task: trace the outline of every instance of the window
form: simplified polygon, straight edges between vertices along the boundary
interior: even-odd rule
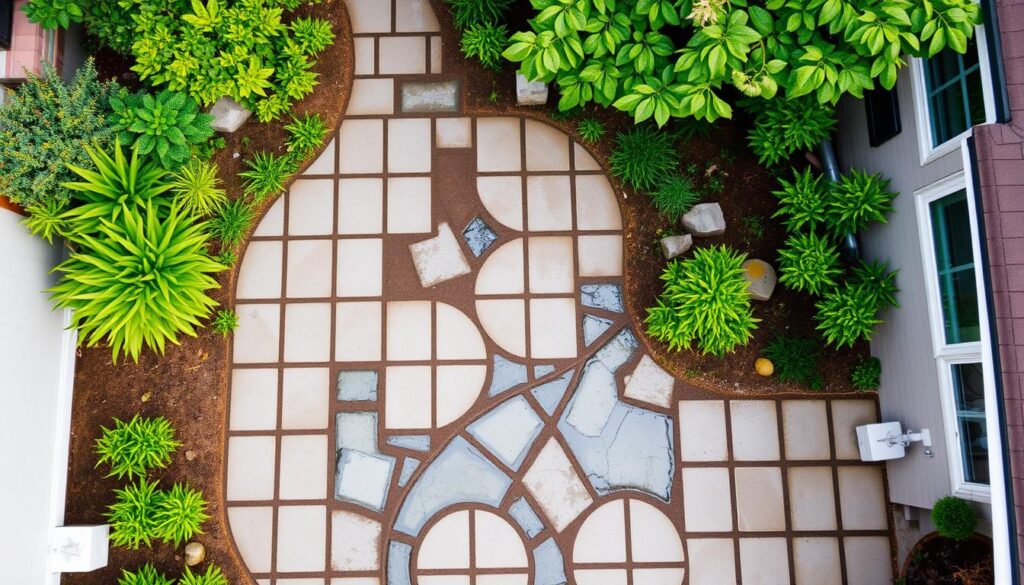
[[[985,485],[989,485],[988,444],[986,421],[986,411],[983,370],[980,362],[951,364],[950,368],[956,413],[956,421],[961,453],[963,478],[966,482]]]
[[[966,53],[962,55],[948,48],[924,62],[924,72],[927,104],[931,129],[931,146],[936,147],[958,136],[973,126],[986,122],[986,109],[977,35],[969,40]]]
[[[866,91],[864,100],[869,137],[869,143],[871,147],[877,147],[897,135],[901,132],[901,123],[897,91],[895,87],[891,90],[879,89]]]
[[[965,190],[961,190],[931,202],[930,206],[938,282],[946,343],[951,345],[968,342],[976,342],[980,340],[979,314],[970,217]]]

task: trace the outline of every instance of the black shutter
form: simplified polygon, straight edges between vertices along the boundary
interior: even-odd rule
[[[901,130],[901,123],[898,98],[895,86],[892,90],[878,89],[866,91],[864,100],[869,136],[869,143],[872,148],[880,145],[899,134]]]
[[[9,49],[11,45],[12,39],[14,0],[0,0],[0,48]]]

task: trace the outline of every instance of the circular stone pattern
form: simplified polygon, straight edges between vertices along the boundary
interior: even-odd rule
[[[503,518],[489,511],[474,509],[456,511],[443,516],[427,532],[417,552],[415,578],[417,585],[528,585],[530,572],[529,561],[520,535],[512,525]]]

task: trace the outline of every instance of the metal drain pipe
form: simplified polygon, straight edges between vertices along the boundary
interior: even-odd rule
[[[833,183],[839,182],[841,178],[841,174],[833,145],[830,139],[826,139],[821,142],[819,146],[819,151],[824,172],[829,181]],[[859,243],[855,234],[851,232],[845,235],[840,244],[840,252],[846,262],[852,262],[860,259],[861,253]]]

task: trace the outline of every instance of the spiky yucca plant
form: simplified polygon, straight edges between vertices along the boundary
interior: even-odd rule
[[[244,162],[249,169],[238,174],[244,179],[243,187],[246,193],[250,195],[258,202],[269,196],[279,194],[284,188],[284,183],[295,169],[290,156],[279,156],[266,152],[259,152]]]
[[[64,206],[58,199],[49,199],[44,202],[30,205],[25,209],[29,216],[23,223],[32,233],[42,238],[52,245],[55,236],[66,235],[68,227],[64,217]]]
[[[201,573],[197,572],[193,573],[191,567],[186,567],[181,579],[179,580],[178,585],[230,585],[228,580],[217,566],[212,564],[207,566],[206,572]]]
[[[175,196],[175,202],[181,205],[185,211],[198,217],[206,217],[214,213],[228,201],[225,190],[219,187],[221,181],[217,176],[218,168],[216,164],[208,161],[193,160],[173,175],[170,183],[171,189]]]
[[[761,109],[756,116],[754,125],[748,136],[748,140],[759,161],[765,165],[773,165],[788,158],[797,151],[815,148],[822,140],[827,139],[836,123],[834,108],[816,103],[812,98],[799,99],[774,99],[757,102]]]
[[[852,268],[851,282],[862,289],[864,293],[873,299],[878,310],[882,311],[889,308],[900,307],[895,295],[899,292],[895,281],[898,271],[888,271],[888,263],[879,261],[861,261]]]
[[[855,233],[863,229],[873,222],[886,223],[886,216],[893,211],[892,202],[896,194],[887,190],[889,181],[878,174],[870,174],[857,170],[852,170],[842,177],[841,181],[833,185],[828,207],[825,218],[828,227],[835,236],[842,236],[848,233]]]
[[[136,414],[127,422],[114,418],[114,428],[102,427],[102,435],[96,442],[95,450],[98,456],[97,467],[106,464],[111,467],[107,477],[125,478],[144,477],[149,469],[162,468],[171,463],[170,455],[182,444],[175,439],[175,430],[168,420],[163,417],[144,418]]]
[[[508,32],[506,26],[487,22],[485,23],[476,23],[468,27],[463,31],[460,41],[460,50],[466,58],[478,60],[485,68],[499,71],[503,63],[502,53],[508,44]]]
[[[285,126],[288,136],[286,140],[288,150],[303,159],[308,157],[321,147],[328,130],[326,123],[319,114],[308,114],[301,117],[293,117],[292,123]]]
[[[122,568],[122,575],[118,580],[117,585],[173,585],[174,581],[165,575],[159,573],[151,563],[148,563],[134,572]]]
[[[114,546],[138,549],[141,544],[152,547],[152,540],[159,537],[156,513],[164,494],[157,487],[157,482],[148,482],[144,477],[137,482],[115,491],[116,501],[108,507],[108,511],[104,514],[110,522],[110,541]]]
[[[815,318],[818,322],[817,328],[828,343],[836,347],[853,346],[859,339],[870,341],[874,326],[882,322],[876,316],[878,312],[877,300],[862,286],[847,283],[827,292],[820,301],[816,303],[817,313]]]
[[[813,232],[789,236],[780,252],[780,282],[792,289],[819,295],[835,285],[841,271],[839,264],[839,253],[833,245]]]
[[[230,202],[222,207],[217,214],[210,221],[210,230],[212,235],[220,240],[222,248],[232,248],[241,243],[255,219],[255,211],[250,203],[241,198]]]
[[[779,200],[779,208],[771,217],[781,217],[788,232],[792,233],[805,229],[813,230],[824,221],[829,194],[828,186],[823,180],[821,176],[812,174],[811,169],[806,169],[803,173],[796,172],[792,183],[780,178],[781,189],[772,192]]]
[[[226,336],[237,328],[239,321],[237,313],[234,310],[229,309],[225,310],[218,310],[213,321],[213,329],[224,336]]]
[[[197,533],[202,534],[201,526],[209,517],[205,512],[207,504],[201,491],[192,488],[186,484],[175,484],[171,489],[164,493],[157,503],[157,507],[154,514],[155,532],[165,542],[172,543],[177,547],[184,541],[188,540]]]
[[[585,142],[590,143],[595,143],[603,137],[606,131],[604,124],[600,120],[593,118],[587,118],[579,122],[577,129],[581,139]]]

